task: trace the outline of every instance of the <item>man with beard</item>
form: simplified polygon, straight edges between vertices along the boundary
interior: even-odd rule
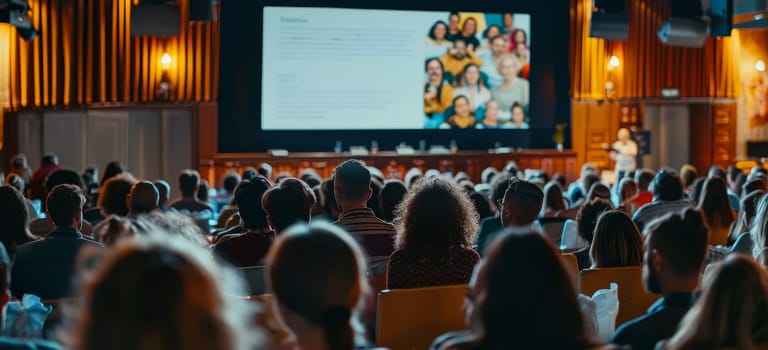
[[[649,308],[646,314],[621,326],[615,334],[611,343],[621,345],[630,345],[634,350],[653,349],[658,341],[673,336],[680,321],[692,305],[692,294],[699,286],[699,275],[706,256],[708,243],[708,231],[700,212],[694,209],[687,209],[679,214],[671,214],[651,223],[646,230],[643,276],[644,287],[650,292],[664,295]]]
[[[424,88],[424,98],[425,128],[430,129],[435,129],[444,121],[444,117],[443,113],[447,107],[451,105],[454,95],[454,91],[451,85],[444,80],[444,67],[442,62],[437,58],[431,58],[426,61],[425,68],[428,78]]]
[[[500,85],[503,83],[504,77],[499,72],[497,65],[504,56],[510,54],[508,49],[509,45],[505,36],[498,35],[489,39],[491,50],[483,51],[480,57],[483,62],[483,66],[480,67],[482,72],[485,73],[488,78],[488,82],[489,88],[495,87]]]
[[[450,72],[455,77],[462,73],[466,65],[473,64],[479,67],[482,66],[483,62],[474,52],[472,48],[467,46],[467,41],[458,38],[453,41],[453,47],[444,55],[439,59],[442,61],[445,71]]]

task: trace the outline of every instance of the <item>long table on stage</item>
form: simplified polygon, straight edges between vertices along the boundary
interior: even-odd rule
[[[313,168],[324,178],[330,178],[336,166],[349,159],[358,159],[381,170],[386,178],[402,178],[408,169],[416,167],[424,171],[428,169],[436,169],[444,173],[448,172],[455,174],[460,171],[468,173],[473,181],[479,182],[481,171],[490,165],[501,170],[509,161],[514,160],[520,169],[540,169],[550,174],[559,173],[563,174],[569,182],[577,178],[578,167],[575,153],[569,150],[562,151],[550,150],[526,150],[508,153],[497,153],[490,151],[459,151],[454,154],[433,154],[417,151],[411,155],[402,155],[392,151],[381,151],[376,154],[360,155],[353,156],[348,152],[337,153],[313,152],[291,153],[285,156],[275,156],[265,153],[219,153],[208,159],[201,159],[199,165],[202,177],[217,184],[225,173],[232,171],[240,173],[248,166],[257,167],[263,162],[271,165],[275,176],[282,172],[288,172],[297,177],[304,169]]]

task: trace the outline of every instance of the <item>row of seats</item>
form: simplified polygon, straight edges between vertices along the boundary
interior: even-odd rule
[[[468,285],[459,285],[406,289],[384,289],[386,278],[385,273],[369,274],[369,281],[374,292],[377,292],[376,305],[376,344],[393,350],[408,349],[426,349],[436,337],[446,332],[466,329],[463,307]],[[619,312],[616,321],[617,326],[642,315],[659,296],[649,293],[644,289],[642,279],[642,267],[638,266],[584,270],[579,274],[576,257],[572,254],[562,254],[563,260],[570,273],[579,277],[579,289],[582,294],[590,296],[600,289],[608,289],[612,282],[618,285]],[[267,291],[264,280],[264,266],[240,268],[249,286],[249,294],[264,302]]]

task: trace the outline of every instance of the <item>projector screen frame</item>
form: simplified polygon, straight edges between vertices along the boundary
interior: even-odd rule
[[[570,79],[568,71],[569,5],[535,2],[520,2],[508,7],[490,0],[467,3],[460,8],[451,8],[449,3],[431,0],[416,2],[400,0],[355,2],[344,0],[305,1],[289,0],[256,0],[252,1],[222,3],[221,53],[218,106],[219,111],[218,148],[220,153],[263,152],[269,149],[280,148],[290,151],[332,151],[337,140],[341,142],[345,151],[352,145],[368,145],[375,140],[381,150],[392,149],[402,141],[415,147],[423,140],[426,145],[447,145],[454,139],[460,149],[487,149],[499,145],[515,148],[547,148],[555,146],[550,136],[554,133],[554,125],[560,123],[570,124]],[[527,130],[347,130],[289,130],[261,130],[261,110],[262,30],[263,10],[265,6],[342,8],[420,11],[449,11],[496,13],[528,13],[531,17],[531,36],[533,60],[531,64],[530,91],[531,129]],[[566,140],[567,148],[571,140]]]

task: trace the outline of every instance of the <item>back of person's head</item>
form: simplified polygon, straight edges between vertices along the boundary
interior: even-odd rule
[[[196,197],[199,201],[204,202],[208,202],[209,196],[209,184],[207,180],[203,179],[201,179],[197,190],[195,194]]]
[[[11,165],[11,169],[21,169],[29,167],[26,155],[24,153],[20,153],[13,156],[10,163]]]
[[[753,247],[753,256],[764,265],[768,267],[768,195],[764,195],[757,203],[756,215],[750,228],[750,233],[754,242]]]
[[[602,199],[595,199],[595,200],[585,203],[579,210],[576,217],[577,233],[586,241],[590,243],[593,241],[594,230],[598,219],[603,212],[613,209],[612,205],[608,200]]]
[[[478,216],[468,195],[460,186],[451,180],[441,177],[420,179],[412,189],[408,191],[395,214],[395,224],[397,228],[396,248],[405,249],[434,260],[449,255],[454,248],[469,247],[478,228]]]
[[[497,169],[491,166],[492,167],[485,167],[481,173],[481,182],[483,183],[490,184],[492,180],[499,172]]]
[[[266,163],[261,163],[259,167],[256,171],[258,175],[260,175],[266,178],[267,179],[271,179],[273,171],[273,167],[270,164]]]
[[[700,177],[695,180],[688,190],[688,199],[693,203],[698,203],[700,200],[706,178],[704,177]]]
[[[276,232],[281,232],[294,223],[301,222],[308,223],[311,218],[311,212],[316,200],[314,193],[303,181],[295,178],[288,178],[279,182],[273,187],[264,193],[262,200],[264,210],[266,211],[269,221]]]
[[[24,197],[16,188],[3,184],[0,188],[0,222],[3,228],[0,232],[0,241],[9,253],[15,253],[16,241],[25,242],[28,235],[27,224],[29,215]],[[0,288],[0,293],[5,290]]]
[[[46,192],[59,185],[68,184],[76,186],[82,188],[82,180],[78,172],[72,169],[66,168],[60,168],[49,174],[45,181],[45,188]]]
[[[552,181],[546,184],[543,191],[544,195],[544,208],[547,210],[557,211],[566,209],[562,191],[559,185],[556,182]]]
[[[394,218],[394,214],[397,207],[402,201],[407,191],[405,185],[400,180],[389,180],[384,183],[381,189],[379,196],[379,203],[381,214],[381,219],[390,222],[392,222]]]
[[[609,187],[604,184],[600,182],[596,182],[590,187],[586,197],[588,202],[595,199],[604,199],[611,200],[611,192]]]
[[[44,166],[55,166],[59,164],[58,158],[55,154],[51,153],[47,153],[42,157],[41,161],[41,165]]]
[[[249,180],[253,178],[259,174],[255,168],[250,166],[247,166],[242,172],[241,177],[241,181],[244,180]]]
[[[684,186],[686,188],[692,185],[693,181],[698,177],[698,172],[695,166],[688,164],[686,164],[681,167],[680,172],[680,176]]]
[[[726,169],[726,171],[727,177],[723,179],[726,180],[728,184],[733,183],[735,183],[736,182],[739,175],[743,175],[744,173],[742,170],[733,165],[729,165]]]
[[[729,227],[734,219],[727,192],[727,186],[725,182],[722,178],[714,176],[709,178],[705,181],[701,195],[698,203],[698,207],[702,212],[708,223],[711,228],[720,227]]]
[[[511,178],[508,183],[502,202],[502,206],[501,219],[504,226],[512,226],[523,227],[531,225],[537,218],[543,204],[544,195],[540,188],[533,183],[515,178]]]
[[[233,272],[216,264],[205,249],[181,240],[156,233],[120,243],[107,255],[103,264],[86,287],[82,311],[71,316],[76,319],[72,348],[85,350],[106,349],[124,350],[133,349],[160,349],[183,350],[223,349],[232,350],[249,348],[257,345],[259,331],[252,326],[254,308],[250,302],[233,295],[244,295],[242,284]]]
[[[489,200],[487,196],[479,192],[473,190],[467,191],[480,220],[490,217],[494,216],[494,211],[493,206]]]
[[[755,191],[759,191],[768,192],[768,187],[765,181],[761,178],[755,178],[751,179],[744,184],[742,188],[742,195],[745,196]]]
[[[156,187],[158,191],[159,197],[159,201],[160,205],[167,202],[170,198],[171,187],[170,186],[166,181],[160,179],[153,182]]]
[[[241,178],[238,174],[234,172],[230,172],[225,175],[222,180],[222,185],[225,192],[230,193],[234,193],[237,186],[240,182]]]
[[[82,208],[85,203],[85,198],[82,189],[77,186],[66,184],[55,186],[47,195],[46,200],[46,207],[47,213],[53,222],[55,226],[60,228],[72,226],[76,221],[75,219],[78,214],[82,216]]]
[[[325,179],[321,185],[321,193],[322,195],[320,199],[323,208],[327,217],[331,220],[336,220],[338,217],[340,209],[336,201],[334,190],[334,183],[333,179]]]
[[[367,201],[369,195],[371,179],[371,175],[369,171],[362,162],[355,160],[347,160],[336,168],[333,175],[336,198],[338,202],[349,201],[358,201],[362,200]]]
[[[551,180],[558,184],[561,188],[561,190],[563,190],[567,187],[566,178],[563,174],[559,173],[554,173]]]
[[[663,169],[657,173],[651,184],[651,191],[656,199],[663,201],[675,201],[683,198],[683,190],[682,183],[677,174],[670,170],[666,169]]]
[[[98,207],[105,216],[114,215],[124,216],[128,214],[129,210],[126,199],[130,193],[132,186],[137,182],[133,177],[126,174],[121,174],[107,180],[103,186],[98,201]]]
[[[597,175],[598,171],[597,167],[593,164],[588,162],[582,165],[580,173],[580,179],[584,179],[586,176],[591,174],[593,175]]]
[[[618,187],[619,191],[620,202],[624,203],[623,202],[630,199],[635,196],[638,192],[638,188],[637,183],[633,178],[629,177],[624,177],[620,182]]]
[[[268,226],[266,218],[267,214],[262,205],[262,200],[265,194],[272,186],[268,179],[260,175],[249,180],[245,180],[239,183],[235,191],[234,203],[237,204],[241,219],[245,228],[250,229],[264,228]]]
[[[753,349],[768,343],[768,281],[768,276],[765,270],[754,261],[741,255],[730,255],[711,272],[712,276],[705,280],[701,297],[681,321],[678,330],[668,343],[666,349],[717,349],[722,348],[745,349]]]
[[[352,317],[358,310],[364,297],[368,291],[365,275],[366,270],[364,256],[360,247],[343,229],[326,223],[318,223],[310,225],[297,225],[287,230],[280,236],[271,249],[267,261],[267,282],[275,297],[279,315],[289,329],[300,337],[311,327],[322,330],[327,348],[331,350],[346,350],[354,348],[354,334]]]
[[[5,183],[13,187],[19,191],[19,192],[24,193],[26,184],[25,184],[24,180],[21,176],[12,173],[7,176],[5,180]]]
[[[101,187],[105,185],[106,181],[124,172],[123,168],[119,161],[110,161],[106,166],[101,179],[100,183]]]
[[[490,186],[491,188],[489,197],[492,203],[498,203],[504,199],[504,195],[508,185],[511,178],[515,176],[514,174],[504,171],[502,171],[495,175],[491,182]]]
[[[502,231],[501,235],[489,246],[484,259],[476,270],[469,296],[471,306],[468,311],[470,328],[479,332],[479,349],[507,349],[518,348],[521,344],[534,345],[541,349],[583,349],[591,347],[590,341],[585,331],[575,289],[554,247],[538,232],[516,233]]]
[[[582,185],[585,192],[587,192],[591,189],[593,185],[600,182],[600,178],[597,174],[589,173],[582,180]]]
[[[410,189],[418,180],[422,178],[424,174],[423,173],[419,168],[415,167],[413,167],[407,171],[404,177],[404,183],[406,187],[406,188]]]
[[[742,197],[740,201],[740,209],[736,224],[733,230],[732,229],[734,235],[738,235],[749,231],[749,229],[753,223],[757,214],[757,206],[760,200],[766,193],[766,192],[760,190],[756,190]]]
[[[196,196],[197,191],[200,184],[200,177],[198,172],[190,169],[186,169],[181,172],[179,176],[179,186],[183,197],[191,197]]]
[[[129,204],[129,212],[136,215],[148,213],[158,208],[159,202],[159,192],[153,183],[148,181],[141,181],[132,185],[129,195],[130,199]]]
[[[716,165],[712,165],[709,169],[707,175],[707,177],[711,177],[715,176],[720,177],[724,179],[728,177],[725,170],[721,167]]]
[[[641,192],[649,191],[650,184],[655,176],[654,172],[648,169],[642,169],[635,172],[635,180],[638,185],[638,191]]]
[[[648,224],[644,231],[645,237],[646,249],[650,258],[657,254],[663,260],[664,270],[678,278],[698,277],[708,251],[708,229],[700,211],[690,208],[682,212],[669,214]],[[661,293],[661,287],[657,278],[653,261],[645,261],[652,273],[644,278],[645,288],[654,293]]]
[[[641,266],[643,259],[643,242],[638,228],[627,214],[622,211],[614,210],[604,211],[599,217],[594,230],[590,253],[594,268],[622,267],[627,266]]]

